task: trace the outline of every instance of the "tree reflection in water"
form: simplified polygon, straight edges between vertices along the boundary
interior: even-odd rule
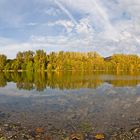
[[[89,88],[96,88],[100,86],[105,82],[112,85],[113,86],[118,87],[133,86],[137,86],[140,82],[140,76],[136,74],[119,74],[95,72],[74,72],[70,71],[68,72],[15,72],[7,73],[9,72],[1,73],[0,74],[0,87],[3,87],[7,85],[7,82],[12,82],[16,83],[18,89],[32,90],[35,89],[38,91],[43,91],[46,87],[53,88],[51,89],[57,88],[62,90],[66,89],[70,89]]]

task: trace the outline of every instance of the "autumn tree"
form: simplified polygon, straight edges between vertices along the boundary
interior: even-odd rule
[[[37,50],[34,57],[34,70],[37,71],[44,71],[46,69],[47,59],[46,52],[45,52],[42,50]]]
[[[7,57],[5,55],[1,54],[0,55],[0,72],[2,69],[3,71],[6,64]]]

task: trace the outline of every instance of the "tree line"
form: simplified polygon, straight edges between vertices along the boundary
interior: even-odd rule
[[[0,54],[0,71],[117,71],[115,72],[124,71],[132,72],[135,71],[140,71],[140,57],[136,55],[126,54],[115,54],[109,57],[104,58],[96,52],[89,52],[85,53],[77,52],[62,52],[64,51],[56,52],[52,52],[48,54],[43,50],[37,50],[36,52],[30,51],[18,52],[15,59],[6,59],[8,58],[4,54]]]

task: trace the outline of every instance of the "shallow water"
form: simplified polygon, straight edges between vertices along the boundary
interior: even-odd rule
[[[0,113],[0,119],[9,122],[20,122],[23,126],[31,128],[41,127],[45,129],[48,133],[56,131],[57,132],[65,132],[67,134],[74,132],[87,132],[91,131],[95,133],[101,133],[110,134],[120,129],[124,129],[128,130],[137,126],[140,125],[140,75],[136,74],[119,74],[85,73],[73,73],[69,72],[69,73],[6,73],[0,73]]]

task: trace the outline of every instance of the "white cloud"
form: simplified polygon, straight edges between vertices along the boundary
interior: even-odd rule
[[[9,42],[11,41],[6,41],[9,39],[4,39],[3,41],[4,46],[0,48],[0,53],[5,54],[10,58],[15,58],[16,54],[20,51],[32,50],[34,51],[40,49],[42,49],[46,51],[46,52],[57,51],[62,51],[60,50],[69,51],[88,51],[89,48],[91,44],[90,43],[89,38],[85,38],[85,37],[81,39],[74,36],[70,38],[71,37],[63,36],[59,36],[54,37],[50,36],[32,36],[30,40],[28,42],[24,43],[21,42],[21,43],[15,41]],[[1,47],[1,43],[0,45]]]
[[[93,31],[93,30],[91,26],[89,18],[82,18],[79,22],[79,24],[77,24],[76,29],[77,33],[80,34],[91,35]]]
[[[0,53],[6,54],[9,58],[14,58],[19,51],[33,50],[34,51],[40,49],[42,49],[49,53],[49,52],[54,51],[62,51],[60,50],[69,51],[73,51],[88,52],[89,50],[92,51],[96,51],[103,55],[104,56],[108,56],[114,53],[123,53],[132,54],[132,53],[140,55],[140,49],[137,45],[139,44],[134,42],[136,41],[135,40],[131,40],[124,43],[123,41],[118,42],[102,40],[101,42],[99,37],[95,37],[95,39],[91,38],[91,40],[88,36],[86,37],[81,37],[74,36],[70,37],[64,36],[59,36],[54,37],[50,36],[32,36],[32,37],[29,41],[25,43],[11,42],[7,42],[5,38],[5,40],[6,42],[2,44],[6,44],[0,49]]]
[[[101,23],[108,28],[113,28],[113,27],[110,22],[108,15],[106,12],[106,9],[105,8],[100,1],[100,0],[76,0],[78,1],[72,0],[67,0],[69,1],[62,0],[58,0],[61,1],[66,4],[66,5],[70,7],[71,6],[76,9],[82,12],[87,13],[92,17],[91,20],[94,21],[96,17],[97,19],[98,17],[98,20],[100,21],[100,25]]]
[[[48,25],[51,26],[56,26],[57,25],[64,26],[67,31],[67,33],[70,33],[73,29],[74,25],[72,21],[66,20],[58,20],[54,22],[49,22]]]
[[[61,2],[60,4],[59,0],[54,0],[54,1],[63,12],[66,13],[66,14],[71,20],[74,24],[77,24],[77,21],[76,20],[68,10],[69,9],[65,8],[65,7]]]

